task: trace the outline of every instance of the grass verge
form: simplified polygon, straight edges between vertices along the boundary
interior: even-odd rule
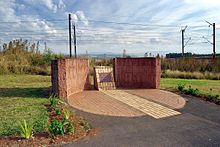
[[[0,75],[0,132],[0,137],[13,135],[17,135],[19,133],[18,126],[18,121],[22,121],[23,119],[34,124],[34,132],[44,132],[47,127],[47,123],[49,119],[47,110],[44,105],[48,104],[49,102],[45,93],[50,87],[50,76],[44,76],[22,75]]]
[[[169,88],[176,89],[182,93],[194,96],[199,97],[207,101],[214,102],[212,103],[220,104],[220,99],[219,95],[220,91],[220,81],[204,80],[195,80],[171,79],[162,79],[161,82],[161,88]]]
[[[205,92],[206,93],[210,92],[210,88],[211,89],[213,94],[220,95],[220,80],[204,80],[188,79],[182,79],[166,78],[161,78],[161,88],[169,88],[176,89],[178,84],[184,84],[186,88],[187,87],[191,86],[191,87],[199,89],[201,92]]]

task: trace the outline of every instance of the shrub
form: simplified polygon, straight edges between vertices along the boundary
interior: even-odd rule
[[[26,138],[24,139],[29,139],[31,136],[33,132],[33,125],[29,123],[26,122],[26,120],[23,120],[23,122],[19,122],[19,128],[21,137]]]
[[[177,89],[182,92],[184,90],[185,86],[185,84],[180,83],[177,85]]]
[[[187,91],[186,90],[186,94],[191,94],[189,95],[197,96],[199,94],[199,90],[197,88],[195,89],[192,88],[190,84],[189,87]]]

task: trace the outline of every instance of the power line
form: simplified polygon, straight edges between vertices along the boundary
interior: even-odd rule
[[[16,31],[0,31],[0,33],[5,33],[18,32],[36,32],[47,31],[45,32],[49,31],[60,30],[66,30],[69,28],[62,28],[56,29],[58,28],[51,28],[54,30],[30,30]]]
[[[87,21],[93,22],[102,23],[115,24],[124,25],[128,25],[143,26],[150,26],[154,27],[152,26],[157,27],[176,27],[176,28],[181,26],[171,25],[154,25],[146,24],[134,23],[120,22],[106,21],[98,20],[94,20],[90,19]],[[80,21],[82,22],[82,20],[77,20]]]
[[[43,21],[54,22],[59,22],[68,20],[66,19],[41,19],[43,20],[38,19],[36,20],[27,20],[13,21],[0,21],[0,23],[17,23],[21,22],[22,23],[35,22]]]

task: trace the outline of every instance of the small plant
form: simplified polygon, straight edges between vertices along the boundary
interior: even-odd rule
[[[186,91],[185,89],[185,93],[191,95],[195,96],[199,95],[199,90],[197,88],[195,89],[192,88],[190,84],[189,87]]]
[[[65,125],[65,133],[72,134],[75,132],[75,129],[71,122],[67,121]]]
[[[64,112],[64,118],[65,120],[69,120],[70,116],[70,111],[65,109]]]
[[[33,132],[33,125],[29,123],[26,122],[26,120],[23,120],[23,122],[19,122],[19,128],[21,137],[26,138],[24,139],[29,139],[31,136]]]
[[[62,113],[61,109],[60,108],[56,108],[55,110],[57,115],[61,115]]]
[[[185,84],[180,83],[177,85],[177,89],[182,92],[184,90],[185,86]]]
[[[49,127],[49,131],[52,136],[63,135],[69,133],[74,133],[75,130],[71,122],[67,121],[64,119],[60,122],[57,120],[52,120],[50,125]]]
[[[79,124],[80,124],[87,133],[91,130],[91,126],[88,122],[84,120],[80,120]]]
[[[63,123],[58,121],[59,120],[52,120],[50,126],[49,127],[49,131],[53,136],[60,135],[64,135],[64,124]]]
[[[54,108],[56,107],[58,103],[58,99],[55,95],[51,95],[49,98],[51,107]]]

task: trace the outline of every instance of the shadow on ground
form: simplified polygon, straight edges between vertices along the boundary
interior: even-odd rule
[[[41,88],[0,88],[0,97],[3,98],[19,97],[26,98],[45,98],[49,96],[50,88],[50,87],[47,88],[43,87]]]

